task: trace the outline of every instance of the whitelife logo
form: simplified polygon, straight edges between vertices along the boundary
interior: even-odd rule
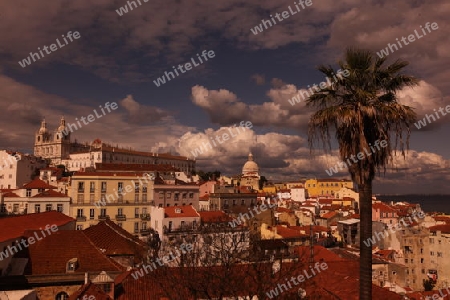
[[[342,170],[350,166],[354,163],[357,163],[359,159],[360,160],[362,160],[370,156],[378,150],[380,150],[380,144],[382,148],[386,148],[388,144],[386,140],[381,140],[383,141],[376,140],[373,147],[370,142],[369,145],[372,152],[369,153],[367,149],[365,147],[364,152],[366,153],[360,152],[355,156],[353,153],[350,157],[350,158],[346,158],[346,162],[338,162],[335,166],[330,168],[327,170],[325,170],[328,175],[331,176],[335,173],[339,173],[339,168]],[[377,149],[373,149],[375,145]],[[350,159],[352,159],[353,162],[350,162]],[[357,156],[358,160],[356,160]]]
[[[58,228],[56,224],[52,224],[54,225],[46,225],[44,230],[41,228],[41,238],[39,237],[38,232],[34,231],[34,237],[32,236],[28,237],[28,239],[23,239],[19,242],[20,241],[16,240],[16,246],[8,246],[6,250],[0,252],[0,262],[4,259],[9,257],[9,253],[12,257],[16,253],[22,250],[23,250],[21,244],[25,248],[29,247],[29,245],[33,244],[37,241],[41,240],[47,236],[44,231],[46,231],[48,235],[51,235],[53,231],[54,232],[58,231]],[[18,246],[19,250],[17,248]]]
[[[202,154],[207,151],[213,149],[213,144],[215,148],[216,147],[217,147],[213,137],[209,137],[211,141],[205,142],[203,142],[201,146],[197,148],[192,151],[191,152],[195,158],[200,154]],[[236,123],[233,127],[227,129],[230,133],[231,137],[236,137],[238,133],[239,134],[241,133],[240,130],[245,131],[245,129],[249,129],[253,127],[253,124],[249,121],[241,121],[239,127],[236,127]],[[215,140],[221,144],[230,139],[230,137],[227,133],[223,133],[225,134],[222,134],[223,141],[220,140],[221,137],[217,134]],[[233,136],[232,128],[234,128],[237,134]],[[209,146],[209,149],[206,148]]]
[[[301,274],[296,277],[292,276],[290,279],[286,279],[286,284],[281,284],[279,283],[276,288],[271,290],[268,292],[266,292],[266,295],[270,298],[268,299],[272,299],[279,296],[280,294],[293,288],[291,284],[291,282],[296,286],[301,283],[308,279],[312,278],[318,274],[319,273],[324,270],[328,269],[328,265],[324,262],[320,263],[316,262],[314,266],[314,269],[311,265],[309,271],[310,271],[312,275],[308,274],[308,270],[304,269],[303,271],[304,275]],[[317,272],[317,274],[314,270],[315,268]]]
[[[58,37],[56,40],[57,43],[59,47],[59,49],[56,44],[52,44],[48,47],[46,45],[43,46],[43,50],[47,53],[45,54],[50,54],[63,47],[69,44],[69,43],[66,39],[66,37],[70,40],[70,42],[73,42],[73,37],[74,39],[78,39],[81,37],[79,31],[75,31],[72,35],[72,31],[68,31],[67,36],[62,35],[63,39],[65,42],[65,44],[61,44]],[[36,53],[30,52],[30,55],[26,58],[21,61],[18,62],[21,67],[25,69],[26,66],[31,64],[31,59],[32,59],[34,63],[36,61],[35,56],[38,60],[44,57],[44,55],[40,47],[38,47],[38,50],[41,55],[41,58],[38,53]],[[49,53],[48,48],[51,50]]]
[[[388,43],[387,47],[384,49],[380,50],[377,54],[381,59],[382,57],[390,55],[389,50],[390,50],[392,54],[393,52],[398,50],[398,48],[396,44],[392,44]],[[413,34],[408,35],[407,40],[411,43],[415,41],[417,36],[417,40],[427,35],[426,31],[425,30],[421,25],[420,27],[424,35],[423,36],[418,33],[417,30],[414,30],[415,35]],[[425,27],[428,31],[429,34],[431,32],[430,28],[431,26],[431,29],[436,30],[439,28],[437,23],[435,22],[432,23],[428,22],[425,25]],[[410,44],[406,41],[406,37],[402,36],[401,40],[405,46]],[[396,38],[398,46],[402,49],[402,45],[400,42],[398,38]]]
[[[320,92],[322,90],[333,86],[339,79],[343,80],[343,77],[347,77],[351,74],[350,73],[346,68],[343,72],[341,69],[337,70],[336,74],[333,73],[333,77],[334,81],[333,83],[330,78],[326,76],[326,82],[322,82],[318,85],[314,84],[311,88],[308,84],[309,91],[303,91],[299,90],[297,96],[295,96],[290,99],[288,99],[288,101],[292,106],[296,104],[301,102],[300,95],[300,93],[303,99],[303,100],[307,99],[316,92]],[[305,99],[305,95],[306,93],[306,97]]]
[[[301,11],[300,7],[298,5],[300,5],[304,11],[305,7],[305,3],[307,7],[308,7],[312,5],[312,0],[308,0],[304,1],[303,0],[299,0],[297,5],[297,2],[294,2],[295,8],[296,6],[297,11],[292,10],[291,6],[288,6],[289,11],[284,11],[280,14],[280,13],[276,13],[275,16],[279,22],[280,22]],[[261,20],[261,21],[260,25],[256,26],[255,27],[250,29],[253,34],[256,35],[259,33],[263,32],[264,29],[268,29],[267,24],[271,27],[273,26],[272,21],[275,26],[276,22],[272,15],[270,15],[272,22],[269,21],[271,20]],[[280,15],[281,15],[282,18],[280,18]]]
[[[426,114],[424,118],[413,124],[418,128],[416,129],[420,129],[428,125],[427,122],[428,120],[428,123],[435,122],[436,120],[436,119],[431,113],[430,115]],[[449,114],[450,112],[450,105],[446,105],[445,109],[447,113],[444,112],[444,108],[441,107],[437,110],[443,115],[441,116],[446,116],[448,112]],[[437,119],[440,119],[438,112],[437,113],[436,109],[433,109]],[[431,117],[432,121],[430,119]]]
[[[93,114],[89,114],[86,118],[82,116],[79,121],[78,118],[74,118],[77,122],[79,127],[78,127],[73,123],[69,123],[66,128],[62,131],[63,135],[67,136],[70,130],[71,134],[75,130],[82,127],[81,123],[80,125],[80,120],[85,124],[83,125],[88,125],[90,121],[91,122],[93,122],[97,119],[95,118],[96,116],[98,120],[100,118],[105,115],[107,115],[106,114],[101,104],[100,106],[99,106],[103,114],[102,116],[98,114],[96,109],[93,110],[95,117]],[[118,108],[118,104],[115,102],[111,102],[113,103],[106,102],[104,105],[106,110],[110,113],[112,108],[112,110],[116,110]],[[86,119],[88,120],[88,123],[86,123]]]
[[[175,79],[175,76],[173,72],[169,71],[165,71],[164,75],[161,77],[157,78],[157,80],[153,80],[154,84],[158,87],[161,85],[166,83],[166,77],[169,82],[172,79]],[[188,62],[184,64],[185,71],[184,69],[183,71],[183,65],[179,64],[178,67],[173,66],[173,70],[178,77],[180,75],[177,70],[178,69],[181,73],[185,73],[193,68],[190,62]],[[204,50],[201,56],[204,58],[205,62],[208,61],[208,57],[210,58],[214,58],[215,54],[213,50],[209,50],[206,54],[206,50]],[[195,67],[200,65],[204,62],[203,61],[198,53],[197,52],[197,57],[200,63],[196,63],[194,58],[191,58],[192,63]],[[172,78],[170,78],[169,74],[170,76],[171,74]]]

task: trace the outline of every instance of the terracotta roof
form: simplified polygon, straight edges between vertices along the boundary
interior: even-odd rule
[[[326,227],[318,225],[314,225],[312,226],[313,232],[317,233],[324,232],[329,232],[327,231],[331,230]],[[300,231],[305,231],[305,232],[308,236],[310,233],[310,226],[292,226],[289,228]]]
[[[156,171],[165,172],[176,171],[179,169],[174,167],[169,164],[131,164],[107,163],[96,163],[96,170],[103,171]]]
[[[57,187],[48,184],[44,181],[39,179],[35,179],[25,184],[20,188],[22,189],[56,189]]]
[[[25,275],[66,274],[66,266],[69,260],[76,258],[78,262],[74,273],[96,272],[107,271],[121,271],[125,270],[112,260],[105,256],[89,239],[83,231],[73,230],[58,230],[29,246],[27,253],[16,253],[22,257],[30,258],[25,269]],[[36,233],[33,231],[26,231],[24,235],[26,237],[34,236]]]
[[[187,206],[172,206],[166,207],[164,208],[165,212],[165,217],[168,218],[173,218],[194,217],[200,217],[199,213],[197,212],[193,206],[189,205]]]
[[[293,229],[279,225],[276,226],[277,232],[277,234],[286,239],[295,238],[300,238],[309,237],[309,235],[303,234],[298,230]]]
[[[397,210],[391,207],[390,206],[383,203],[373,203],[372,206],[373,209],[378,210],[381,212],[393,212],[397,213]]]
[[[99,223],[84,230],[86,235],[97,248],[102,249],[103,253],[108,256],[125,255],[135,256],[135,262],[141,262],[146,255],[147,248],[146,244],[110,220],[99,222]]]
[[[199,199],[200,200],[205,201],[209,200],[210,197],[209,194],[205,194],[207,195],[200,196]]]
[[[48,191],[43,191],[43,192],[38,194],[34,196],[33,197],[33,198],[38,197],[67,197],[68,199],[68,196],[62,193],[54,191],[55,190],[46,190]]]
[[[319,204],[329,204],[331,205],[333,201],[333,199],[323,198],[321,198],[318,200]]]
[[[2,195],[5,197],[20,197],[20,196],[13,192],[6,192],[6,193]]]
[[[75,293],[70,296],[68,300],[82,300],[84,296],[85,297],[84,299],[88,300],[90,296],[94,296],[95,297],[90,299],[101,300],[114,300],[109,296],[97,285],[90,282],[86,284],[85,284],[78,289]]]
[[[232,220],[232,218],[222,211],[202,211],[197,213],[201,216],[200,217],[202,222],[207,223],[214,223],[227,222]]]
[[[445,224],[441,225],[438,225],[429,227],[430,232],[432,232],[441,231],[441,232],[446,234],[450,233],[450,224]]]
[[[334,211],[329,211],[331,212],[328,212],[322,215],[321,217],[324,218],[328,219],[331,218],[336,217],[334,216],[338,215],[338,212]]]
[[[43,228],[47,225],[52,225],[54,224],[59,227],[66,225],[71,222],[75,222],[74,219],[56,211],[51,211],[47,212],[43,212],[17,216],[13,216],[2,218],[0,218],[0,242],[6,241],[12,239],[16,239],[22,236],[26,230],[39,230],[39,228]]]
[[[282,207],[277,207],[277,212],[293,213],[294,212],[290,209]]]

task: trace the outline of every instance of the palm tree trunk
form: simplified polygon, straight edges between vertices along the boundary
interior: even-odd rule
[[[367,247],[363,241],[366,241],[372,237],[372,181],[365,184],[358,185],[360,208],[360,296],[359,300],[368,300],[372,299],[372,246]]]

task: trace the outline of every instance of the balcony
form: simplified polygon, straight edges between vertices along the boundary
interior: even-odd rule
[[[141,235],[146,235],[150,234],[150,230],[148,229],[141,229],[140,232]]]
[[[116,215],[115,218],[117,221],[126,221],[126,215]]]
[[[85,222],[87,218],[85,217],[87,216],[77,216],[76,219],[77,222]]]
[[[150,221],[150,214],[146,213],[147,214],[140,214],[140,216],[141,220],[145,220]]]
[[[99,215],[98,218],[99,221],[104,221],[110,218],[109,215]]]

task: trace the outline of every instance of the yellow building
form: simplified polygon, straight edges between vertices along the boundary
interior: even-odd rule
[[[350,180],[326,179],[308,179],[305,183],[305,188],[309,197],[320,196],[333,196],[340,190],[344,187],[351,189],[353,189],[353,182]]]
[[[262,190],[263,192],[271,194],[276,194],[277,190],[275,186],[273,185],[269,185],[271,186],[264,186]]]
[[[68,192],[71,199],[70,216],[76,219],[76,226],[77,230],[82,230],[103,220],[109,218],[130,233],[142,236],[146,236],[149,232],[150,224],[150,206],[154,200],[154,182],[151,175],[144,172],[77,172],[72,176]]]

